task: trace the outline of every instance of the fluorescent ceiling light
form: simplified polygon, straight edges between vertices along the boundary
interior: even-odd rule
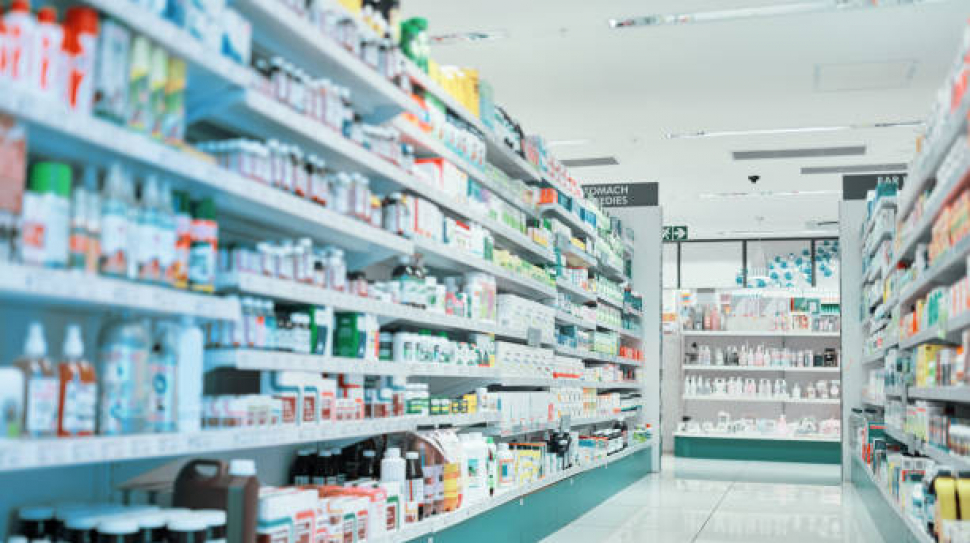
[[[665,139],[690,139],[739,136],[773,135],[784,134],[812,133],[870,129],[916,127],[924,125],[924,121],[903,121],[901,122],[872,123],[845,125],[778,128],[742,130],[702,131],[683,133],[665,133]]]
[[[608,20],[609,27],[616,29],[639,27],[663,26],[774,17],[827,12],[872,9],[902,5],[941,3],[949,0],[885,0],[877,2],[870,0],[819,0],[778,5],[687,13],[659,14]]]
[[[566,140],[556,140],[550,141],[546,143],[546,147],[556,147],[577,146],[592,144],[592,140],[588,139],[568,139]]]
[[[507,31],[499,30],[497,31],[475,32],[460,32],[435,35],[430,37],[430,41],[436,45],[452,45],[460,43],[473,43],[502,40],[508,37]]]
[[[766,191],[744,192],[708,192],[699,194],[699,198],[704,199],[752,199],[763,198],[786,197],[820,196],[823,195],[841,195],[843,191],[836,189],[831,190],[787,191]]]

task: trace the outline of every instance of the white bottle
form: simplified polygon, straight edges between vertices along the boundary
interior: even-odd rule
[[[175,336],[177,329],[172,323],[161,323],[157,334],[153,342],[148,362],[149,396],[147,417],[150,431],[158,433],[174,432],[175,428],[175,379],[177,368],[177,362],[175,348]]]
[[[510,451],[508,443],[500,443],[498,446],[497,461],[498,459],[497,474],[497,488],[500,490],[506,490],[512,488],[515,484],[515,455]]]
[[[128,215],[129,202],[125,190],[125,174],[120,164],[115,163],[109,167],[101,200],[101,231],[100,244],[101,260],[100,271],[105,274],[117,276],[125,276],[127,272],[127,263],[130,258],[128,251],[128,232],[129,228]]]
[[[386,450],[384,458],[381,461],[381,483],[387,483],[394,484],[398,490],[399,495],[404,496],[406,481],[406,463],[405,459],[401,457],[401,449],[393,447]]]
[[[462,434],[462,444],[466,458],[465,469],[465,496],[469,504],[476,503],[487,499],[488,495],[488,453],[487,446],[480,433]]]
[[[40,9],[38,13],[36,31],[34,67],[33,82],[34,87],[44,96],[58,99],[64,95],[63,78],[64,55],[62,51],[62,46],[64,39],[62,27],[56,21],[57,13],[54,8],[49,6]]]
[[[176,245],[177,241],[176,226],[176,217],[172,197],[172,191],[170,183],[166,181],[162,185],[160,195],[160,201],[157,211],[157,238],[158,261],[160,268],[161,282],[167,285],[174,285],[175,279]]]
[[[5,28],[6,26],[8,74],[14,83],[26,86],[32,81],[35,51],[36,31],[36,21],[30,11],[29,1],[23,0],[15,0],[11,5],[10,9],[3,18]]]
[[[161,274],[159,266],[160,246],[160,236],[158,226],[159,220],[160,192],[158,180],[154,175],[149,175],[142,188],[142,204],[138,214],[136,238],[136,244],[131,250],[135,254],[139,280],[153,283],[161,281]]]
[[[127,212],[128,225],[126,243],[128,259],[125,277],[132,280],[138,279],[139,273],[139,259],[141,252],[140,248],[141,244],[142,222],[144,220],[143,203],[139,201],[137,191],[137,184],[130,172],[124,179],[124,192],[125,198],[128,203]]]
[[[177,366],[175,383],[176,405],[176,427],[178,432],[195,432],[201,430],[203,383],[203,364],[204,346],[203,333],[192,317],[184,316],[178,328],[175,344],[176,360]]]
[[[45,257],[45,264],[50,267],[65,268],[68,261],[71,212],[70,194],[71,190],[71,169],[67,164],[53,163],[39,163],[34,168],[43,168],[41,175],[47,175],[49,184],[48,189],[44,194],[44,209],[46,213],[44,233]]]

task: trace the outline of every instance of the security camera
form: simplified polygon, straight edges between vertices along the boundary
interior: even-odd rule
[[[760,180],[760,176],[758,175],[752,175],[748,176],[749,181],[753,184],[755,184]]]

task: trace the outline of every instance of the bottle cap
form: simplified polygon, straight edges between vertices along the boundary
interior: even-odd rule
[[[399,448],[394,447],[386,449],[388,450],[385,453],[385,458],[391,459],[400,458],[401,456],[401,452]]]
[[[70,34],[75,35],[83,33],[97,35],[99,26],[98,23],[98,15],[96,10],[88,7],[76,6],[68,9],[65,14],[64,27],[70,27]]]
[[[96,528],[100,519],[95,515],[88,512],[77,512],[79,513],[66,517],[64,520],[64,527],[69,530],[88,531]]]
[[[179,515],[169,520],[167,527],[170,532],[198,532],[205,531],[208,527],[206,520],[194,512]]]
[[[227,521],[227,515],[226,511],[217,509],[204,509],[193,512],[195,515],[200,518],[206,523],[207,527],[225,526]]]
[[[29,324],[27,339],[24,350],[25,356],[32,358],[40,358],[46,356],[47,348],[42,325],[36,321]],[[49,507],[44,509],[49,510],[52,516],[54,511]],[[30,510],[33,508],[26,508],[25,509]]]
[[[375,458],[377,453],[373,450],[364,450],[362,454],[364,458]]]
[[[45,6],[38,11],[37,16],[38,21],[44,23],[57,23],[57,13],[56,9],[50,6]]]
[[[54,508],[47,506],[28,506],[19,509],[18,514],[19,519],[25,521],[41,521],[52,520],[54,517]],[[34,325],[40,325],[37,323],[31,323],[31,331]]]
[[[137,533],[139,528],[136,520],[124,517],[111,517],[102,519],[97,526],[97,531],[99,534],[112,535],[125,535]]]
[[[147,529],[151,530],[164,528],[169,520],[169,516],[167,513],[159,512],[148,512],[138,516],[137,519],[139,527],[143,529]]]
[[[11,2],[10,12],[23,12],[30,13],[30,4],[28,0],[13,0],[12,4]]]
[[[81,337],[81,331],[79,326],[75,324],[68,325],[63,351],[64,357],[70,359],[79,359],[83,357],[84,353],[83,341]]]
[[[408,451],[405,456],[407,460],[417,460],[419,457],[419,453],[416,451]]]
[[[256,465],[254,460],[248,459],[231,459],[229,467],[229,473],[231,476],[244,477],[251,477],[256,476]]]

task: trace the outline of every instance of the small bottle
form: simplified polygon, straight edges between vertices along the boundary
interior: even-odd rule
[[[384,457],[381,462],[381,482],[396,484],[399,489],[402,496],[405,495],[406,472],[405,459],[401,458],[401,452],[399,448],[392,447],[386,450]]]
[[[53,367],[47,358],[47,346],[42,325],[38,322],[32,322],[29,327],[23,357],[14,364],[24,375],[25,392],[24,396],[25,402],[23,427],[25,435],[33,437],[52,437],[57,433],[58,410],[58,379]]]
[[[101,196],[98,185],[97,169],[89,164],[84,171],[85,201],[84,220],[87,231],[85,242],[85,249],[84,270],[88,273],[97,273],[100,265],[101,249]]]
[[[175,432],[176,416],[175,412],[176,408],[175,388],[177,363],[175,348],[175,325],[168,323],[161,323],[159,331],[152,345],[148,360],[148,382],[150,382],[147,414],[149,431],[159,433]]]
[[[191,245],[189,261],[189,285],[192,290],[210,293],[214,292],[217,257],[218,227],[216,220],[216,211],[214,201],[210,198],[205,198],[195,203],[193,207]]]
[[[100,269],[103,274],[115,276],[126,276],[128,261],[128,212],[129,202],[126,196],[124,173],[121,166],[115,162],[109,169],[101,199],[101,208]]]
[[[406,453],[406,474],[405,472],[407,490],[406,501],[416,504],[405,508],[407,509],[416,508],[418,512],[418,520],[424,519],[424,475],[422,468],[418,451],[410,451]]]
[[[186,193],[180,191],[173,193],[175,213],[176,247],[174,269],[175,288],[187,289],[189,285],[189,263],[192,244],[192,217],[190,211],[191,207],[189,198]]]
[[[376,458],[376,450],[367,449],[362,452],[362,460],[359,472],[359,478],[377,482],[379,480],[378,465]]]
[[[328,481],[328,477],[330,469],[331,457],[331,451],[326,449],[320,451],[314,458],[311,476],[311,484],[319,486],[326,485],[335,484],[335,476],[333,482]]]
[[[68,325],[63,351],[64,358],[59,367],[59,391],[58,436],[89,436],[94,434],[96,424],[97,374],[93,364],[84,359],[84,347],[79,325]]]
[[[89,230],[87,222],[88,200],[86,186],[78,185],[73,188],[71,203],[70,233],[68,267],[72,269],[85,269],[88,250],[87,246],[89,242]]]
[[[515,458],[509,447],[508,443],[500,443],[498,447],[498,452],[497,456],[498,464],[498,490],[506,490],[514,486],[515,480]]]
[[[302,486],[314,484],[313,477],[313,472],[315,456],[313,451],[309,449],[299,451],[291,469],[291,475],[290,480],[294,486]]]

